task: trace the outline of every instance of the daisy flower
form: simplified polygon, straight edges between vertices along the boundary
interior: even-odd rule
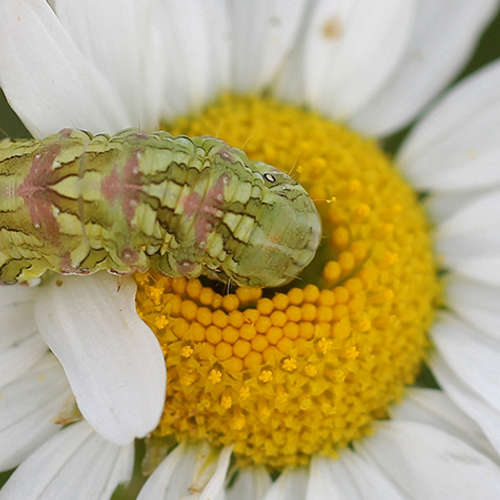
[[[119,1],[3,0],[0,5],[0,84],[15,111],[36,139],[69,127],[111,134],[131,126],[150,132],[162,127],[176,135],[214,135],[246,151],[249,156],[288,171],[309,191],[323,222],[323,238],[315,259],[296,280],[281,289],[234,288],[203,279],[170,278],[151,272],[120,280],[108,274],[47,278],[37,288],[18,285],[0,289],[3,330],[0,337],[0,461],[3,471],[19,466],[0,491],[0,499],[110,498],[117,485],[131,479],[134,459],[133,439],[147,436],[144,467],[151,475],[138,494],[138,499],[211,498],[247,499],[382,498],[494,498],[500,497],[498,374],[499,223],[500,183],[498,132],[500,125],[500,64],[494,63],[454,87],[418,122],[392,160],[377,141],[410,124],[457,75],[498,6],[495,0],[448,2],[385,0],[372,5],[362,1],[233,2]],[[410,389],[426,359],[442,390]]]

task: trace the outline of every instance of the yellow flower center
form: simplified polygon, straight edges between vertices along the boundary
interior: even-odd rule
[[[369,431],[372,420],[385,417],[387,404],[400,399],[405,385],[413,382],[429,344],[425,334],[432,321],[438,287],[428,224],[415,195],[374,141],[362,137],[343,126],[306,111],[262,98],[225,96],[200,116],[180,120],[171,128],[172,134],[213,135],[244,149],[251,159],[264,161],[294,175],[315,200],[323,222],[323,239],[315,260],[290,286],[277,290],[238,288],[231,294],[215,283],[138,274],[137,306],[139,314],[155,332],[165,352],[168,374],[167,401],[156,435],[174,437],[176,441],[206,439],[215,446],[234,445],[234,453],[240,464],[263,464],[274,470],[307,463],[313,454],[335,456],[338,450]]]

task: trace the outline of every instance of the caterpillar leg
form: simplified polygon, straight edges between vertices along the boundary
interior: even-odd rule
[[[176,259],[171,252],[167,252],[156,261],[158,271],[167,276],[172,277],[179,277],[183,276],[187,278],[196,278],[203,274],[203,265],[188,259]]]

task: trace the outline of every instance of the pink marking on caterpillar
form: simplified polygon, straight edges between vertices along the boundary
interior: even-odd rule
[[[39,228],[46,239],[55,245],[59,242],[60,234],[60,228],[52,209],[52,201],[48,198],[47,193],[50,189],[47,185],[48,177],[52,171],[54,161],[61,151],[61,146],[54,144],[45,148],[38,154],[34,157],[28,174],[25,179],[18,187],[17,194],[22,197],[29,211],[30,217],[35,228]]]

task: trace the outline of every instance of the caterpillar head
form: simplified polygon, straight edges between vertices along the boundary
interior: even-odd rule
[[[254,162],[252,166],[257,178],[262,177],[262,201],[254,222],[248,241],[237,249],[229,263],[232,279],[241,286],[276,287],[288,283],[310,263],[314,256],[321,237],[321,221],[315,206],[305,189],[288,175],[275,168],[261,162]]]
[[[226,213],[222,220],[231,229],[232,237],[239,243],[230,249],[226,248],[227,256],[213,275],[223,280],[227,279],[240,286],[261,287],[277,287],[288,283],[310,263],[316,252],[321,236],[321,221],[314,203],[304,188],[287,174],[262,162],[251,162],[243,152],[234,148],[222,150],[222,160],[231,163],[232,169],[226,170],[235,172],[228,183],[226,198],[228,202],[225,208]]]

